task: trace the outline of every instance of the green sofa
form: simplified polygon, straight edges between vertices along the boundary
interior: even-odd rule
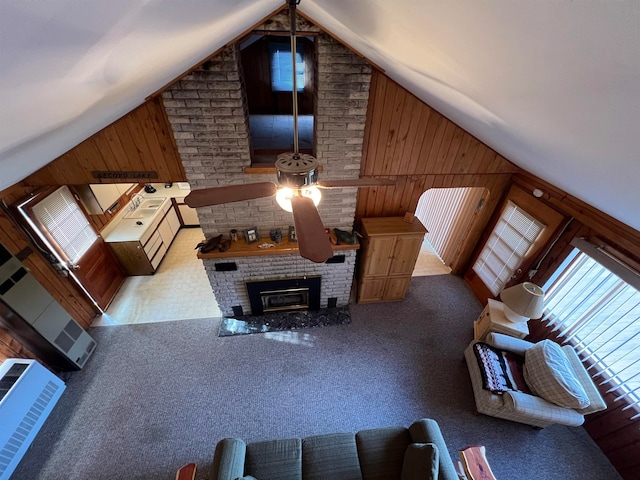
[[[313,436],[302,439],[298,438],[265,441],[246,444],[242,439],[225,438],[216,445],[210,480],[234,480],[238,479],[277,480],[402,480],[416,478],[444,480],[459,480],[438,424],[433,419],[420,419],[408,427],[393,427],[363,430],[357,433],[339,433]]]

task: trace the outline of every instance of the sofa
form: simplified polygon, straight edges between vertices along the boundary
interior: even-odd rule
[[[362,430],[357,433],[337,433],[298,438],[269,440],[245,444],[243,440],[236,438],[225,438],[216,445],[210,480],[234,480],[238,479],[277,480],[404,480],[418,479],[458,480],[458,476],[438,424],[433,419],[422,419],[415,422],[409,427],[392,427]]]
[[[536,344],[499,333],[490,333],[483,342],[472,341],[464,353],[471,380],[477,412],[487,415],[522,423],[541,428],[556,424],[571,426],[580,426],[584,421],[584,415],[607,409],[606,404],[579,358],[570,345],[560,346],[549,340],[544,340]],[[523,358],[523,369],[528,376],[525,380],[525,388],[506,388],[500,392],[486,388],[487,372],[482,371],[474,347],[475,343],[485,343],[500,352],[511,353]],[[550,362],[545,360],[546,351],[552,353]],[[571,398],[576,394],[579,398]]]

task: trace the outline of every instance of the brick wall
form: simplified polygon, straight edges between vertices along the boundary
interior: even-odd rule
[[[244,174],[243,169],[251,164],[249,118],[240,59],[240,47],[236,44],[224,48],[217,56],[172,85],[162,95],[164,104],[191,189],[270,181],[275,181],[275,175]],[[359,174],[371,72],[369,64],[324,33],[319,33],[315,38],[316,45],[314,154],[323,168],[320,178],[331,179],[357,178]],[[279,208],[274,197],[200,208],[198,213],[204,234],[208,238],[235,228],[239,230],[255,226],[264,237],[270,229],[280,227],[285,231],[293,222],[292,215]],[[350,230],[354,223],[357,188],[325,189],[318,210],[325,226]],[[210,265],[208,271],[214,292],[225,313],[230,306],[239,304],[246,294],[243,281],[233,279],[237,291],[232,294]],[[244,266],[233,274],[247,278],[270,262],[290,265],[294,260],[285,256],[270,256],[258,259],[254,257],[236,262]],[[343,290],[340,294],[323,295],[323,307],[330,296],[338,296],[340,305],[347,304],[355,262],[348,262],[339,268]],[[268,21],[256,30],[288,30],[288,17],[284,14]],[[299,33],[319,30],[303,20],[298,25]],[[289,269],[276,267],[270,274],[260,278],[273,278],[287,273]],[[335,264],[317,267],[326,274],[337,277],[329,271],[336,268]],[[313,263],[300,259],[310,270]],[[221,278],[230,278],[226,271]],[[327,283],[323,277],[323,291]]]

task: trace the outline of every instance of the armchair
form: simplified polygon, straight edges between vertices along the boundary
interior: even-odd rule
[[[464,353],[472,384],[477,412],[488,415],[527,424],[541,428],[557,423],[569,426],[580,426],[584,421],[584,415],[606,409],[607,406],[576,353],[570,345],[561,347],[575,374],[575,377],[584,390],[588,399],[588,406],[580,409],[560,406],[532,393],[526,393],[522,391],[510,390],[497,394],[483,388],[483,377],[473,346],[478,341],[472,341]],[[525,352],[537,344],[496,333],[491,333],[484,339],[486,343],[500,350],[509,351],[525,357]]]

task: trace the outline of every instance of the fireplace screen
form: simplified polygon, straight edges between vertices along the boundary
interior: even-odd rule
[[[309,288],[293,288],[291,289],[265,291],[261,291],[260,294],[262,302],[263,312],[268,312],[288,310],[307,309],[309,306]]]

